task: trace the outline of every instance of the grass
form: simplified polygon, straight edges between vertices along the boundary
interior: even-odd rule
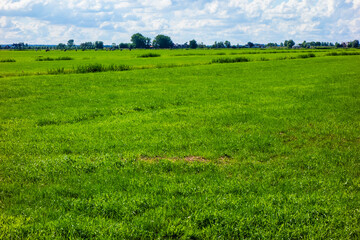
[[[137,57],[136,51],[108,53],[109,60],[99,65],[91,66],[105,57],[105,52],[78,52],[80,56],[73,55],[73,69],[64,61],[40,62],[42,69],[58,68],[75,72],[62,75],[7,76],[0,79],[0,239],[79,238],[100,238],[147,239],[163,238],[204,239],[290,239],[356,239],[360,237],[358,204],[360,200],[359,141],[360,117],[360,82],[359,55],[347,55],[326,57],[327,52],[316,52],[316,57],[298,59],[299,52],[265,54],[267,61],[261,61],[262,54],[244,54],[250,61],[246,63],[220,64],[208,64],[216,52],[211,50],[198,50],[199,55],[174,56],[175,50],[166,50],[151,63]],[[9,64],[9,72],[16,73],[12,65],[23,61],[24,67],[33,66],[33,52],[1,52],[0,54],[14,54],[17,62]],[[127,59],[132,71],[97,71],[122,64],[121,59]],[[75,74],[78,66],[90,66],[85,68],[84,74]],[[282,61],[275,61],[280,57],[287,57]]]

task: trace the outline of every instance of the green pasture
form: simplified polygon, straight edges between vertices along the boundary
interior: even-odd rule
[[[82,239],[282,239],[360,239],[360,55],[358,50],[235,50],[149,50],[117,51],[37,51],[0,51],[0,59],[14,59],[15,62],[0,62],[0,183],[0,239]],[[91,64],[131,66],[128,70],[77,74],[49,74],[48,70],[59,68],[70,69]],[[217,63],[212,59],[246,57],[249,62]],[[39,57],[52,59],[68,57],[73,60],[36,61]],[[138,57],[149,53],[157,53],[158,57]],[[298,56],[313,54],[310,58]]]
[[[0,51],[0,76],[7,77],[5,76],[38,75],[46,74],[51,70],[61,68],[68,70],[81,66],[92,64],[102,64],[106,66],[111,64],[120,65],[126,65],[135,69],[150,68],[177,67],[200,65],[206,65],[219,58],[230,58],[243,57],[253,61],[283,60],[302,57],[301,55],[313,54],[317,57],[327,57],[330,53],[349,54],[360,54],[360,51],[356,49],[316,49],[294,50],[256,49],[258,50],[242,49],[222,49],[172,50],[134,50],[130,51],[126,50],[107,51],[103,50],[95,51],[96,50],[77,51],[73,50],[69,51],[54,50],[47,52],[45,50],[37,51]],[[161,57],[140,57],[150,53],[158,54]],[[60,58],[69,58],[72,60],[56,60]],[[16,62],[5,62],[10,59]],[[52,61],[46,61],[46,59],[52,59]],[[44,59],[45,61],[38,60]]]

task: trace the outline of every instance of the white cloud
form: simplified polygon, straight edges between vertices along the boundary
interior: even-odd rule
[[[140,4],[146,7],[150,7],[153,8],[160,10],[171,6],[172,4],[171,0],[156,0],[158,1],[150,0],[141,0],[137,2],[141,3]]]
[[[346,3],[352,3],[353,4],[353,8],[355,9],[360,8],[360,0],[346,0]]]

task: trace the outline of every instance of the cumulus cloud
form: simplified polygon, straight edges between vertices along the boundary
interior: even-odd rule
[[[144,35],[153,38],[158,34],[167,34],[171,36],[174,42],[183,43],[194,38],[200,42],[210,44],[216,41],[230,40],[232,44],[249,42],[279,42],[291,38],[297,41],[309,40],[328,41],[346,41],[360,38],[359,20],[360,12],[360,0],[311,0],[197,0],[193,1],[187,0],[160,0],[156,1],[150,0],[81,0],[77,1],[69,0],[0,0],[0,31],[2,43],[23,42],[40,44],[66,42],[69,38],[74,39],[77,44],[81,42],[101,40],[107,44],[123,42],[129,42],[133,33],[140,32]]]

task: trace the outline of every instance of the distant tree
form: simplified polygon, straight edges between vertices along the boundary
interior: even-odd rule
[[[198,43],[198,48],[206,48],[206,46],[202,41],[199,45]]]
[[[218,42],[218,48],[225,48],[225,46],[224,42],[220,41],[222,42]]]
[[[147,37],[145,39],[145,48],[150,48],[151,44],[151,39]]]
[[[119,46],[119,48],[129,48],[130,43],[120,43]]]
[[[66,45],[63,43],[59,43],[56,48],[59,49],[64,50],[62,49],[66,49]]]
[[[197,40],[192,39],[194,40],[189,41],[190,48],[195,49],[199,46],[198,45],[196,41]]]
[[[80,49],[84,49],[82,50],[89,49],[94,49],[95,47],[95,45],[91,42],[84,42],[86,43],[81,43],[80,45]]]
[[[18,43],[13,43],[12,45],[14,49],[20,50],[24,50],[26,45],[22,42]]]
[[[287,40],[284,42],[284,46],[288,48],[292,48],[295,44],[296,43],[292,40]]]
[[[111,47],[112,45],[111,49],[114,49],[112,50],[117,49],[119,48],[117,44],[116,43],[112,43]]]
[[[134,34],[133,34],[131,38],[131,42],[132,42],[135,48],[146,48],[150,47],[150,45],[151,39],[143,36],[142,34],[138,33]]]
[[[226,40],[224,43],[225,47],[227,48],[231,48],[231,43],[230,42]]]
[[[153,42],[153,46],[157,48],[172,48],[174,44],[173,43],[170,37],[169,36],[161,35],[157,35],[154,40]]]
[[[340,43],[336,42],[335,44],[335,48],[341,48],[342,46]]]
[[[212,48],[225,48],[225,46],[224,42],[220,41],[222,42],[216,42],[216,40],[212,46]]]
[[[96,41],[95,44],[95,48],[98,49],[103,49],[104,45],[102,41]]]
[[[74,41],[75,40],[72,39],[68,40],[67,45],[70,50],[74,45]]]
[[[358,48],[359,46],[359,40],[354,40],[352,43],[352,47],[354,48]]]
[[[252,42],[248,42],[247,44],[249,48],[255,47],[254,46],[254,44]]]
[[[277,47],[277,43],[269,43],[265,46],[268,47]]]

